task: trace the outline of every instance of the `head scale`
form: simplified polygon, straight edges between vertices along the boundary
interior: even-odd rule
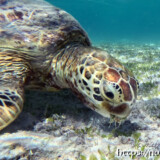
[[[72,89],[77,93],[82,100],[84,102],[91,108],[102,115],[106,117],[114,118],[115,121],[119,121],[126,118],[129,114],[137,96],[138,84],[137,80],[134,77],[127,69],[115,59],[104,51],[97,49],[88,49],[84,55],[79,60],[79,65],[75,69],[75,73],[72,77],[73,81]]]

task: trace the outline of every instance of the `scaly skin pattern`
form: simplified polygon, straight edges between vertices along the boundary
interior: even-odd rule
[[[133,102],[134,103],[137,96],[138,82],[130,72],[119,62],[107,53],[104,51],[91,47],[87,47],[81,46],[78,44],[68,46],[60,52],[54,58],[52,62],[52,66],[51,71],[55,81],[56,85],[61,88],[71,88],[76,95],[88,106],[92,109],[104,116],[109,117],[118,122],[127,117],[131,110]]]
[[[91,46],[91,44],[85,32],[74,18],[66,12],[51,5],[45,1],[41,0],[0,0],[0,131],[11,123],[11,122],[15,120],[22,110],[24,99],[24,88],[50,90],[66,88],[70,88],[87,106],[104,116],[109,117],[115,121],[120,121],[128,116],[132,108],[132,105],[135,101],[137,95],[138,83],[130,72],[121,64],[107,53]]]
[[[23,59],[18,56],[13,56],[13,52],[6,51],[8,52],[2,51],[0,48],[0,130],[1,130],[7,126],[15,119],[16,119],[22,110],[23,106],[23,101],[24,90],[23,85],[25,80],[28,75],[30,68],[29,70],[29,66],[28,62],[25,62],[24,59]]]
[[[67,43],[78,42],[83,45],[90,46],[90,42],[85,32],[74,18],[66,12],[62,10],[51,5],[45,1],[41,0],[0,0],[0,130],[8,125],[18,116],[22,109],[23,105],[23,101],[24,88],[29,88],[49,90],[54,90],[54,83],[51,81],[54,79],[49,72],[50,67],[52,59],[55,55],[59,49],[63,48]],[[17,96],[14,100],[9,96]]]

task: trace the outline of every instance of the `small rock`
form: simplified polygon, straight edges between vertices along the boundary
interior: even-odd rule
[[[53,133],[55,137],[60,137],[62,134],[60,130],[55,130],[57,131],[53,131],[55,132]]]

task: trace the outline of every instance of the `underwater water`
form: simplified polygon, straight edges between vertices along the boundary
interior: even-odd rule
[[[87,32],[92,41],[97,43],[101,42],[110,41],[120,41],[125,40],[129,41],[148,42],[156,42],[160,40],[160,20],[159,16],[160,10],[160,0],[97,0],[78,0],[74,1],[70,0],[47,0],[52,4],[67,11],[76,18]]]

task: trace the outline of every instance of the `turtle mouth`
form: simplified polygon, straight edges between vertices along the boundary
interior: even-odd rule
[[[120,124],[125,121],[126,117],[122,117],[124,118],[120,117],[116,116],[117,115],[110,114],[110,123],[111,123],[115,122]]]
[[[123,103],[118,105],[111,103],[106,102],[108,101],[104,101],[102,104],[102,105],[110,114],[115,115],[118,117],[122,118],[127,116],[130,112],[130,109],[128,104],[127,103]]]
[[[126,119],[126,117],[130,114],[131,110],[131,108],[129,104],[127,103],[123,103],[118,105],[106,102],[105,100],[102,104],[103,108],[109,113],[110,118],[113,123],[113,121],[115,122],[119,122],[117,123],[121,122]]]

